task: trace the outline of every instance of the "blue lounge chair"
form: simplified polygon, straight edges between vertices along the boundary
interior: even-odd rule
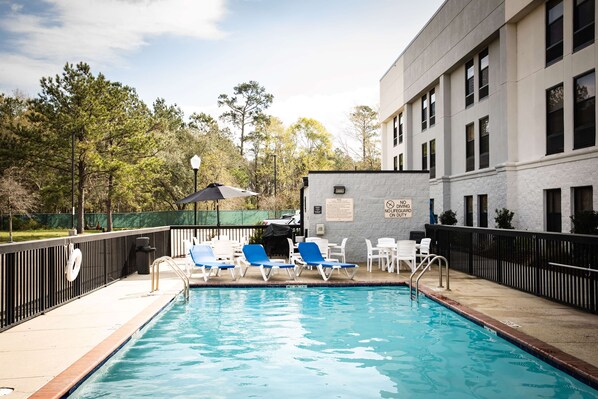
[[[295,265],[275,261],[269,259],[262,245],[258,244],[243,245],[243,252],[246,262],[249,266],[246,267],[244,271],[241,266],[241,276],[245,275],[250,266],[259,267],[264,280],[264,281],[268,281],[273,274],[273,271],[280,269],[284,269],[293,280],[296,280]]]
[[[353,279],[357,271],[358,265],[354,264],[325,260],[323,257],[317,244],[313,242],[303,242],[298,245],[299,252],[305,263],[309,266],[316,266],[325,282],[331,277],[332,273],[335,269],[339,270],[343,270],[348,278]],[[300,269],[298,274],[299,276],[302,270]],[[351,268],[351,274],[349,271]]]
[[[195,266],[199,268],[203,271],[203,275],[204,281],[208,281],[209,277],[218,276],[220,270],[229,270],[234,281],[236,279],[234,269],[235,269],[235,265],[220,261],[218,261],[212,249],[209,245],[195,245],[191,247],[190,252],[191,259]]]

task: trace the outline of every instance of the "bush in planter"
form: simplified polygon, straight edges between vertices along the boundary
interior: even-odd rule
[[[574,216],[571,216],[572,226],[571,232],[577,234],[583,234],[598,235],[598,212],[594,211],[584,211],[576,213]]]
[[[496,216],[495,217],[495,224],[496,228],[505,229],[515,229],[512,225],[512,220],[514,216],[514,212],[511,211],[506,208],[502,208],[501,210],[495,209]]]
[[[457,224],[457,220],[455,212],[449,209],[449,210],[442,212],[439,217],[440,223],[444,225],[453,225]]]

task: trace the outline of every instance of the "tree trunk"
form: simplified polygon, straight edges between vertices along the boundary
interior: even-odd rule
[[[112,218],[113,214],[112,204],[113,188],[113,176],[114,175],[110,174],[108,180],[108,186],[107,209],[107,222],[106,231],[111,232],[113,229],[113,222]]]
[[[13,211],[9,210],[9,242],[13,242],[12,224],[12,212]]]
[[[78,201],[77,218],[77,233],[80,234],[84,233],[84,206],[85,174],[85,165],[83,161],[79,161],[78,168],[78,196],[77,203]]]

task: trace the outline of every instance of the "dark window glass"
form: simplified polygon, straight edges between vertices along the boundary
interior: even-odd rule
[[[430,103],[429,110],[429,125],[430,127],[434,125],[435,123],[435,89],[432,89],[429,94]]]
[[[562,232],[561,209],[561,189],[552,189],[550,190],[546,190],[546,230],[550,232]]]
[[[393,119],[393,146],[396,146],[397,144],[398,127],[397,123],[397,119],[396,115]]]
[[[573,189],[574,215],[581,212],[586,211],[593,211],[593,186],[584,186],[582,187],[574,187]]]
[[[465,196],[465,225],[468,226],[473,226],[473,196]]]
[[[479,167],[480,169],[489,167],[489,117],[487,116],[479,120]]]
[[[589,147],[595,145],[595,74],[592,70],[592,72],[575,79],[575,83],[574,87],[575,91],[574,122],[574,137],[573,148],[576,149]]]
[[[466,63],[466,78],[465,85],[466,107],[474,103],[474,65],[473,60]]]
[[[403,115],[401,112],[399,115],[399,143],[402,143],[403,141]]]
[[[421,116],[422,130],[425,130],[427,127],[427,95],[424,95],[421,99]]]
[[[561,59],[563,55],[563,4],[561,0],[552,0],[546,3],[546,64],[548,65]]]
[[[466,171],[471,171],[475,169],[475,143],[474,128],[474,124],[470,124],[466,126]]]
[[[399,166],[398,164],[399,171],[403,171],[403,154],[401,154],[403,153],[399,154]]]
[[[397,156],[394,156],[393,159],[393,170],[398,170],[398,160]]]
[[[422,170],[427,170],[428,165],[427,164],[427,160],[428,156],[427,151],[427,143],[423,143],[422,146],[422,159],[421,157],[422,163]]]
[[[561,84],[546,91],[547,122],[546,139],[546,153],[547,155],[564,152],[564,124],[563,101],[563,85]]]
[[[435,140],[431,140],[430,143],[430,178],[435,178],[436,176],[436,170],[435,165],[436,167],[436,156],[435,158],[436,153],[435,144]]]
[[[489,60],[488,49],[484,49],[479,55],[479,100],[487,96],[489,92]]]
[[[486,195],[479,195],[478,198],[478,204],[479,210],[478,214],[479,220],[478,226],[481,227],[488,227],[488,196]]]
[[[594,31],[595,9],[594,0],[575,0],[574,5],[574,24],[573,28],[574,32],[573,37],[573,42],[574,52],[594,42],[594,37],[595,33]]]

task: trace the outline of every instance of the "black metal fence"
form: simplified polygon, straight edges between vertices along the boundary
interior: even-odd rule
[[[434,252],[446,257],[451,268],[513,288],[594,313],[598,313],[598,237],[594,236],[479,228],[436,225],[426,225],[427,235],[433,239]]]
[[[156,247],[156,256],[170,255],[170,227],[161,227],[136,230],[61,238],[0,245],[0,331],[4,330],[113,282],[136,271],[135,256],[135,238],[143,236],[150,238],[150,245]],[[65,278],[65,266],[68,260],[68,247],[70,243],[81,250],[83,257],[80,273],[74,281],[70,282]]]

